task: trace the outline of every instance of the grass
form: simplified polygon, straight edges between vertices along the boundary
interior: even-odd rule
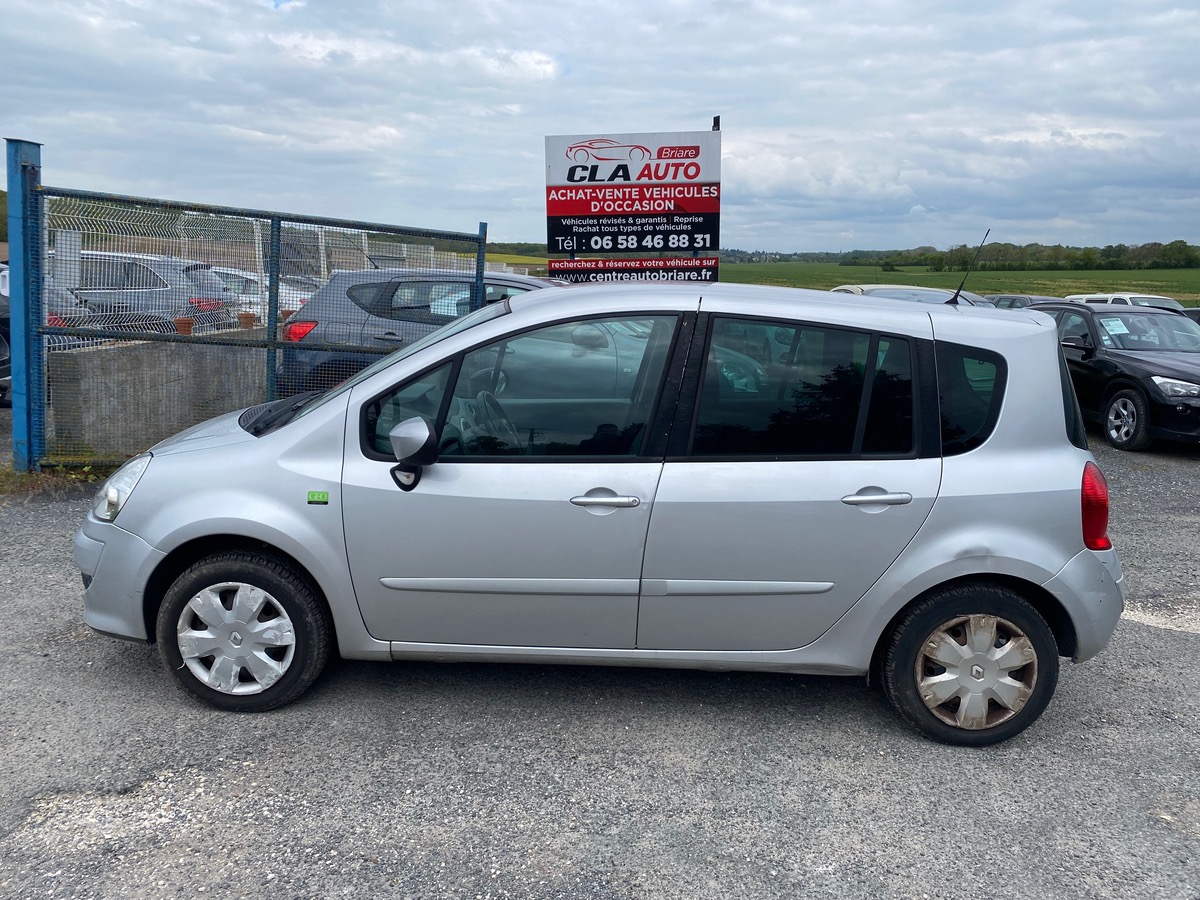
[[[0,496],[14,496],[42,494],[61,496],[80,490],[95,490],[99,485],[114,469],[110,467],[83,466],[73,467],[58,465],[33,473],[18,472],[9,467],[0,467]]]
[[[544,257],[527,256],[506,254],[497,254],[489,253],[487,256],[487,261],[516,265],[522,265],[535,266],[545,268],[548,260]]]
[[[978,294],[1006,293],[1063,296],[1069,294],[1131,291],[1171,296],[1188,306],[1200,306],[1200,269],[1145,269],[1141,270],[1035,271],[1011,272],[976,271],[968,275],[966,288]],[[774,262],[770,263],[721,263],[719,280],[731,283],[762,284],[827,290],[842,284],[871,283],[895,283],[955,289],[962,280],[963,272],[932,272],[924,267],[901,267],[898,271],[884,272],[879,267],[851,266],[829,263]],[[546,267],[545,257],[489,254],[487,260],[522,266]]]
[[[1130,291],[1159,294],[1173,297],[1188,306],[1200,305],[1200,269],[1149,269],[1122,271],[1107,270],[1079,271],[972,272],[967,278],[966,288],[978,294],[1007,293],[1064,296],[1068,294]],[[955,289],[963,279],[963,272],[932,272],[923,267],[902,267],[899,271],[885,272],[878,267],[846,266],[836,264],[784,263],[721,264],[719,280],[734,283],[751,283],[822,289],[828,289],[841,284],[868,283],[896,283]]]

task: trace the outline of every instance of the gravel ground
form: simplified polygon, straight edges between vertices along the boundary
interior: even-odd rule
[[[1115,496],[1111,528],[1130,580],[1130,610],[1105,653],[1081,666],[1065,665],[1058,694],[1039,724],[1003,746],[975,751],[931,744],[902,727],[881,696],[856,679],[563,667],[338,663],[302,701],[268,715],[221,714],[191,702],[173,687],[150,648],[98,636],[83,626],[70,542],[90,496],[0,498],[0,586],[8,599],[1,629],[0,685],[0,897],[156,897],[179,896],[518,898],[750,897],[939,898],[1200,898],[1200,568],[1195,553],[1199,451],[1178,448],[1122,455],[1092,439]]]

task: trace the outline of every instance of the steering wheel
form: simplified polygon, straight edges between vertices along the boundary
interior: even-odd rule
[[[479,409],[478,415],[480,424],[495,438],[505,442],[514,452],[523,453],[523,449],[519,432],[494,394],[485,390],[477,394],[476,399]]]

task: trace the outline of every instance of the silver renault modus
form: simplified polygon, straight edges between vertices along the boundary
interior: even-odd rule
[[[487,661],[707,668],[870,676],[909,723],[937,741],[980,746],[1010,738],[1038,719],[1056,689],[1060,656],[1082,662],[1104,648],[1123,610],[1124,577],[1107,533],[1108,487],[1090,452],[1051,318],[1040,314],[738,285],[608,285],[538,290],[479,310],[382,359],[334,389],[233,412],[189,429],[131,460],[105,483],[75,540],[87,624],[109,635],[157,643],[166,668],[188,693],[223,710],[264,711],[295,700],[315,681],[332,651],[353,659]]]

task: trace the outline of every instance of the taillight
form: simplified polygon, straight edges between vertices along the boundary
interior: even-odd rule
[[[53,313],[48,313],[47,318],[47,325],[53,327],[65,327],[66,325],[65,321],[60,317]]]
[[[317,323],[310,321],[299,321],[295,322],[288,322],[283,329],[283,340],[287,341],[298,342],[308,334],[316,327]]]
[[[1109,550],[1113,545],[1107,535],[1107,529],[1109,513],[1109,495],[1106,481],[1099,467],[1090,461],[1085,464],[1082,480],[1081,495],[1082,529],[1085,546],[1091,550]]]
[[[187,302],[197,309],[204,312],[212,311],[223,308],[226,304],[223,300],[207,298],[191,298]]]

